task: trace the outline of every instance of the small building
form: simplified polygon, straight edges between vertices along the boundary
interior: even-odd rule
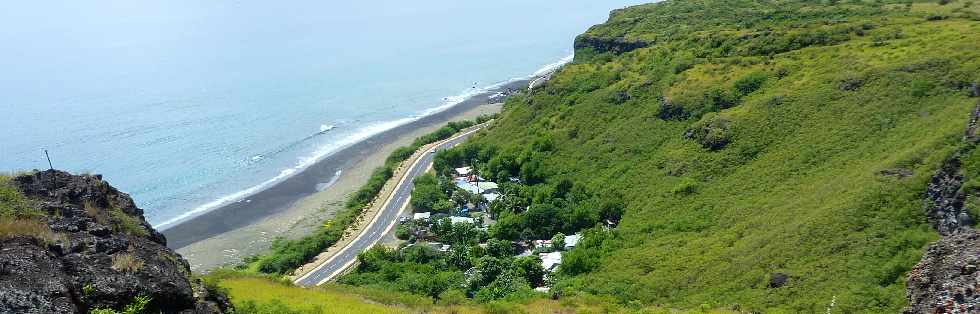
[[[539,253],[539,257],[541,258],[542,262],[542,267],[547,271],[552,272],[557,266],[561,264],[561,252],[552,252],[550,253]]]
[[[450,217],[449,217],[452,224],[462,223],[466,223],[475,224],[475,220],[473,218],[467,217],[452,216]]]
[[[464,167],[456,168],[454,170],[456,175],[459,176],[464,177],[468,176],[473,172],[473,168],[466,166],[468,167]]]
[[[533,239],[532,244],[534,248],[550,248],[552,244],[552,240],[534,240]]]
[[[424,245],[432,249],[433,250],[440,252],[447,252],[451,247],[450,245],[441,243],[439,242],[427,242],[422,245]]]
[[[499,194],[491,192],[487,193],[484,193],[483,196],[485,200],[487,200],[488,203],[492,203],[499,199],[500,198],[500,194]]]
[[[574,234],[565,237],[565,244],[564,248],[565,250],[569,250],[575,247],[581,238],[581,234]]]
[[[430,212],[423,212],[421,213],[414,213],[413,218],[415,220],[429,221],[431,215]]]
[[[492,193],[496,193],[497,192],[499,187],[496,183],[489,181],[480,181],[472,183],[478,190],[480,194]]]

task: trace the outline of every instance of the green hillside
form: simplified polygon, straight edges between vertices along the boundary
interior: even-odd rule
[[[545,86],[508,101],[500,119],[487,131],[457,150],[457,163],[473,163],[492,179],[521,178],[533,192],[523,198],[530,203],[503,209],[491,237],[516,238],[523,229],[574,232],[583,226],[536,221],[536,206],[546,204],[566,213],[586,203],[581,197],[622,200],[626,210],[618,227],[610,232],[597,231],[566,256],[557,289],[612,296],[622,303],[662,304],[674,308],[718,307],[765,311],[824,312],[833,302],[835,312],[896,312],[906,304],[904,286],[907,271],[918,261],[926,245],[938,238],[923,214],[923,191],[931,175],[958,145],[970,113],[977,103],[974,83],[980,80],[980,13],[972,1],[928,2],[856,1],[668,1],[614,11],[608,23],[594,27],[577,40],[576,61],[556,74]],[[783,286],[769,279],[788,275]]]

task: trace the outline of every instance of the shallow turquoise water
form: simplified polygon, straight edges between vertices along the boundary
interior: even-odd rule
[[[279,1],[273,5],[243,1],[120,1],[22,1],[7,3],[0,15],[0,135],[0,171],[48,167],[41,149],[50,149],[56,168],[103,173],[112,184],[133,196],[152,224],[159,225],[189,211],[214,205],[281,177],[346,144],[448,104],[477,88],[530,74],[571,54],[573,37],[606,18],[610,10],[643,1],[542,0],[538,1],[360,1],[356,3],[327,3],[323,1]],[[321,135],[310,137],[326,126],[337,127]]]

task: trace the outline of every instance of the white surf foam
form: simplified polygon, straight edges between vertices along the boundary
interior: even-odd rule
[[[198,216],[218,207],[232,203],[241,201],[248,196],[258,193],[266,188],[303,170],[329,155],[345,147],[364,140],[371,136],[410,122],[420,119],[422,117],[412,117],[391,121],[381,122],[372,124],[341,140],[322,147],[310,155],[299,159],[295,166],[283,170],[277,175],[256,185],[222,197],[199,206],[174,218],[153,226],[158,229],[164,230],[179,223]]]
[[[574,55],[569,55],[553,63],[547,64],[530,75],[510,79],[479,88],[470,88],[466,91],[454,96],[445,97],[443,105],[427,109],[413,116],[396,120],[378,122],[362,128],[350,136],[344,138],[339,141],[323,146],[310,155],[299,159],[295,166],[283,170],[277,175],[256,185],[222,197],[197,207],[176,217],[152,226],[159,230],[164,230],[186,220],[196,217],[221,206],[242,201],[247,197],[263,190],[301,171],[333,153],[377,134],[446,110],[474,96],[483,94],[512,82],[536,78],[553,72],[573,60]]]

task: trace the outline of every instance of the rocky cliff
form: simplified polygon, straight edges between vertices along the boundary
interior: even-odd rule
[[[34,232],[0,234],[0,294],[0,313],[86,313],[93,309],[121,309],[138,299],[149,299],[145,309],[149,312],[182,313],[221,313],[227,309],[228,303],[224,296],[207,290],[201,281],[192,278],[188,263],[178,254],[166,247],[166,239],[146,222],[142,212],[128,195],[117,190],[95,175],[72,175],[63,171],[50,170],[12,178],[12,184],[28,198],[30,205],[39,210],[41,214],[28,220],[18,220],[15,224],[38,223]]]
[[[905,309],[904,313],[976,313],[980,311],[980,274],[977,270],[980,265],[980,232],[973,227],[975,221],[964,208],[965,192],[962,185],[966,178],[962,166],[963,161],[980,141],[977,135],[977,122],[980,117],[980,103],[973,111],[968,123],[963,140],[963,146],[944,162],[943,166],[932,178],[925,193],[925,210],[929,220],[942,238],[929,246],[921,261],[909,272],[907,287],[909,306]],[[975,84],[971,95],[977,95]]]
[[[645,41],[635,40],[631,40],[619,37],[610,37],[596,36],[584,34],[577,37],[574,42],[574,48],[577,53],[581,53],[585,51],[590,50],[595,53],[601,53],[610,52],[614,54],[620,54],[649,46],[651,43]]]

